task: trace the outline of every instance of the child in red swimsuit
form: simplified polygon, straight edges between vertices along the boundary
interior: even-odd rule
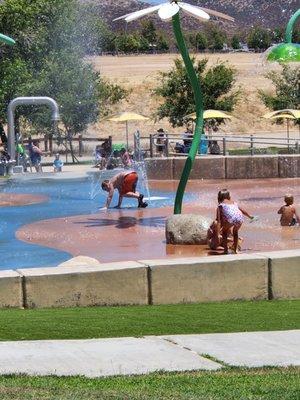
[[[102,208],[106,209],[109,208],[111,202],[114,194],[114,190],[117,189],[119,193],[119,199],[118,204],[115,208],[120,208],[122,203],[123,197],[136,198],[138,201],[138,208],[145,208],[149,204],[143,201],[144,195],[136,192],[136,188],[138,180],[138,174],[134,171],[125,171],[127,172],[122,172],[116,175],[110,180],[104,180],[101,186],[104,191],[108,192],[108,195],[105,207]]]

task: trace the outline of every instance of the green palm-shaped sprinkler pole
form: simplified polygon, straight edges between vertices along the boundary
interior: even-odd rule
[[[203,96],[201,86],[188,52],[181,29],[179,16],[177,13],[173,18],[173,28],[177,43],[179,48],[194,92],[196,111],[196,121],[193,139],[183,170],[176,194],[174,208],[174,214],[181,214],[182,208],[182,203],[185,190],[189,177],[200,143],[203,130],[203,114],[204,110],[203,103]]]
[[[180,9],[190,15],[202,21],[207,21],[211,18],[209,14],[229,20],[234,22],[234,19],[222,13],[202,7],[197,7],[178,0],[170,0],[170,2],[155,6],[128,14],[120,17],[114,20],[124,19],[127,23],[133,21],[151,13],[157,11],[160,18],[165,21],[172,21],[175,38],[186,68],[194,93],[196,108],[196,125],[192,143],[180,180],[176,195],[174,209],[174,214],[180,214],[182,209],[182,202],[185,190],[189,177],[199,146],[202,132],[203,132],[203,97],[200,83],[197,76],[192,62],[189,55],[181,29],[179,13]]]
[[[268,51],[267,60],[271,62],[275,61],[280,62],[300,62],[300,44],[292,43],[292,38],[294,27],[297,21],[300,16],[300,9],[298,9],[292,16],[289,21],[286,29],[285,36],[285,42],[274,46]]]

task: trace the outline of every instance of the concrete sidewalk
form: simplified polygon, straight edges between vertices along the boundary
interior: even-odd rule
[[[300,329],[290,331],[260,332],[221,334],[185,335],[175,335],[155,337],[151,336],[140,338],[123,338],[78,340],[0,342],[0,374],[56,375],[61,376],[81,375],[89,377],[95,377],[121,375],[143,374],[159,371],[218,370],[226,365],[250,367],[275,366],[300,366]],[[211,361],[211,356],[217,361]]]

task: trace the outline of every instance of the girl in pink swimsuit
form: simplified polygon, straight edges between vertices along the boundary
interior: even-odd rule
[[[228,237],[232,230],[233,238],[233,252],[237,255],[238,249],[239,236],[238,233],[244,221],[244,215],[251,219],[255,218],[247,213],[248,212],[240,208],[235,202],[231,200],[230,192],[226,189],[219,191],[218,196],[217,221],[220,231],[222,227],[222,245],[224,248],[224,254],[228,254]]]

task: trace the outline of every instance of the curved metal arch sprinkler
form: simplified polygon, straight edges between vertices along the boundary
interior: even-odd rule
[[[200,83],[191,60],[189,54],[184,38],[181,27],[179,13],[180,9],[186,13],[202,21],[208,21],[211,15],[233,21],[233,18],[225,14],[216,11],[201,7],[197,7],[178,0],[170,0],[169,3],[165,3],[128,14],[115,19],[116,20],[124,19],[126,22],[130,22],[157,11],[160,18],[165,21],[172,21],[173,29],[177,44],[184,62],[194,93],[196,108],[196,122],[193,140],[181,177],[177,190],[174,207],[174,214],[181,214],[183,197],[189,177],[199,146],[203,129],[203,114],[204,110],[203,103],[203,95]]]
[[[3,34],[0,34],[0,41],[8,45],[13,46],[15,44],[15,40]]]
[[[267,61],[274,62],[276,61],[285,63],[288,62],[300,62],[300,44],[294,43],[292,42],[292,38],[294,27],[297,21],[300,16],[300,9],[298,9],[292,16],[289,21],[286,28],[285,35],[285,39],[284,43],[281,43],[270,48],[269,52],[267,56]]]
[[[60,120],[59,109],[58,105],[55,100],[49,97],[19,97],[12,100],[9,104],[7,113],[8,117],[8,151],[11,157],[11,160],[14,161],[16,152],[15,147],[15,129],[14,116],[16,107],[26,105],[33,105],[35,106],[46,105],[50,107],[52,111],[52,121],[56,122]]]

